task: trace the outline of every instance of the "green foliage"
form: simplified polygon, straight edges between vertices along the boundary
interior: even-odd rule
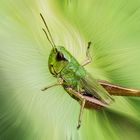
[[[46,38],[42,30],[43,24],[39,15],[40,11],[45,16],[53,37],[56,44],[65,46],[76,58],[79,62],[83,62],[86,50],[87,42],[92,40],[92,47],[91,51],[93,62],[85,68],[97,79],[105,79],[114,83],[134,88],[140,88],[140,67],[139,63],[140,57],[140,11],[140,4],[139,0],[85,0],[34,0],[26,1],[11,0],[7,1],[1,0],[0,3],[0,140],[75,140],[91,140],[95,139],[102,140],[125,140],[135,140],[139,139],[140,133],[140,113],[139,108],[140,102],[140,98],[132,97],[114,97],[115,101],[109,108],[100,110],[91,110],[85,109],[82,126],[78,132],[76,128],[80,105],[67,94],[62,87],[55,87],[45,92],[40,91],[43,87],[56,81],[49,72],[47,63],[51,47]]]

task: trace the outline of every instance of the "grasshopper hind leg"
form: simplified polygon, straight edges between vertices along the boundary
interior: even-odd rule
[[[85,105],[85,99],[83,99],[81,105],[79,116],[77,129],[79,129],[81,125],[81,123],[83,112]]]
[[[77,129],[79,129],[81,125],[83,113],[83,109],[84,111],[86,101],[84,97],[83,99],[83,96],[78,92],[77,92],[71,88],[69,87],[66,89],[70,95],[78,101],[80,102],[81,106],[79,115],[78,122]],[[77,95],[77,93],[78,93],[78,94]]]
[[[82,95],[81,93],[76,91],[70,87],[66,87],[65,89],[69,94],[71,97],[75,99],[79,102],[80,102],[81,106],[79,114],[77,129],[79,129],[81,125],[82,121],[82,119],[84,108],[88,108],[101,109],[102,107],[106,107],[108,105],[99,100],[93,97],[87,96]]]

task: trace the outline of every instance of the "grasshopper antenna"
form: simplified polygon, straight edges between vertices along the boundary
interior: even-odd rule
[[[46,28],[48,32],[48,35],[45,29],[43,27],[42,29],[44,32],[48,40],[53,48],[55,48],[55,46],[56,46],[54,42],[51,34],[48,27],[46,22],[42,14],[40,12],[40,15],[43,21]],[[50,38],[49,39],[49,37],[50,37]]]

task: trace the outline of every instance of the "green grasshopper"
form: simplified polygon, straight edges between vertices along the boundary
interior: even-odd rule
[[[110,94],[114,95],[118,95],[122,93],[126,94],[126,96],[129,90],[130,93],[135,92],[131,89],[126,89],[122,87],[111,84],[105,81],[100,80],[100,81],[95,79],[88,73],[84,67],[85,66],[91,62],[91,58],[89,52],[90,47],[92,42],[88,42],[86,54],[86,59],[84,63],[83,64],[79,64],[77,60],[62,46],[56,46],[53,40],[52,36],[50,32],[47,23],[41,13],[40,15],[41,17],[47,30],[47,31],[43,28],[42,28],[48,40],[52,47],[52,49],[49,56],[48,63],[49,70],[52,75],[58,79],[58,82],[42,89],[42,91],[48,90],[47,89],[55,86],[62,85],[64,89],[70,96],[78,101],[81,105],[78,122],[78,124],[77,128],[80,128],[84,107],[96,108],[105,107],[109,105],[113,100],[113,99]],[[137,96],[137,92],[135,90],[136,94]],[[138,94],[140,93],[138,90]]]

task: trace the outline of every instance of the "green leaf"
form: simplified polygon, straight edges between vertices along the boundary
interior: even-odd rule
[[[112,97],[116,100],[108,108],[104,108],[100,110],[89,109],[85,109],[80,130],[76,129],[80,106],[78,102],[69,96],[62,87],[55,87],[44,92],[41,91],[42,88],[55,82],[56,80],[50,73],[48,69],[48,58],[51,48],[42,30],[44,26],[39,14],[40,12],[44,15],[54,40],[56,44],[65,46],[80,63],[84,60],[88,40],[92,42],[91,52],[93,61],[85,68],[96,78],[106,80],[124,86],[134,88],[140,88],[140,67],[139,63],[140,57],[140,11],[140,2],[137,0],[116,0],[86,0],[46,0],[48,1],[41,0],[31,1],[23,0],[24,1],[12,0],[8,1],[1,0],[0,5],[0,140],[67,140],[91,140],[95,139],[104,140],[122,140],[126,139],[131,140],[135,140],[139,139],[140,125],[140,113],[139,108],[140,102],[140,98],[136,97]]]

